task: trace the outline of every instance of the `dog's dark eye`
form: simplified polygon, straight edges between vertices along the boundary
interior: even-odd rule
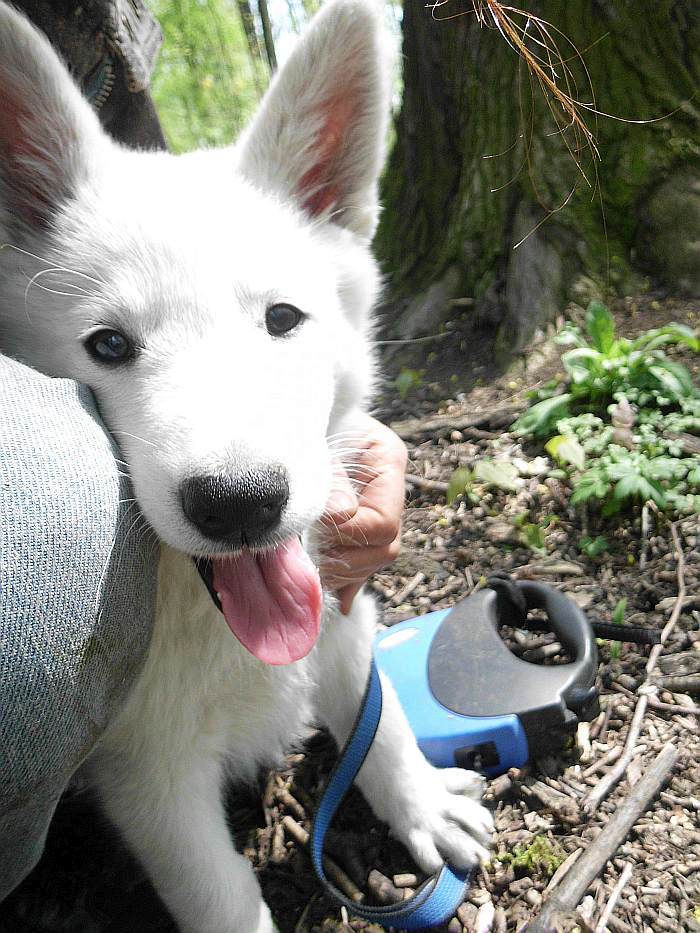
[[[109,329],[105,329],[92,334],[86,342],[87,349],[97,361],[112,364],[121,363],[131,358],[134,354],[134,347],[127,338],[117,331]]]
[[[266,327],[269,333],[274,336],[279,336],[288,333],[299,325],[304,319],[304,314],[296,308],[288,304],[281,303],[270,306],[266,312]]]

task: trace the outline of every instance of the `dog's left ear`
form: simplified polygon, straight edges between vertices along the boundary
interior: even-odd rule
[[[274,79],[251,126],[241,142],[241,171],[254,184],[287,200],[291,198],[309,216],[341,225],[368,239],[373,235],[378,215],[377,181],[383,161],[389,110],[391,59],[387,49],[382,16],[382,0],[333,0],[317,15],[278,75]]]

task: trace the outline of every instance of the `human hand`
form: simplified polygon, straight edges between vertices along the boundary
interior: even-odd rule
[[[352,434],[344,433],[328,440],[336,464],[333,487],[322,521],[327,533],[321,568],[321,578],[325,587],[336,592],[342,613],[347,614],[358,591],[372,573],[395,559],[400,549],[401,518],[404,504],[404,478],[407,456],[405,445],[392,430],[369,416],[363,416],[362,422],[356,421]]]

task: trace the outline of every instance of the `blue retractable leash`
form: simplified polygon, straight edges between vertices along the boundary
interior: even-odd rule
[[[317,875],[334,896],[353,913],[367,920],[373,921],[384,927],[394,927],[409,931],[424,929],[447,921],[463,901],[471,880],[472,871],[458,872],[446,864],[437,875],[427,881],[412,898],[397,905],[370,907],[353,902],[327,881],[323,867],[322,856],[325,834],[341,802],[361,767],[370,748],[380,721],[382,706],[382,688],[376,663],[373,658],[367,686],[361,708],[351,734],[342,752],[323,795],[313,826],[311,842],[312,861]]]
[[[559,750],[581,721],[593,719],[598,713],[596,636],[644,644],[658,643],[658,631],[635,627],[590,623],[580,608],[562,593],[537,581],[514,581],[504,574],[493,574],[487,586],[452,607],[397,624],[377,635],[367,688],[356,723],[322,797],[312,834],[312,860],[319,878],[342,904],[364,919],[405,930],[419,930],[448,921],[464,898],[471,879],[471,872],[457,872],[447,864],[408,901],[380,908],[355,904],[329,884],[323,872],[322,853],[325,832],[370,748],[381,717],[382,693],[379,670],[392,682],[419,746],[428,760],[438,767],[465,767],[494,775],[525,764],[530,758]],[[568,663],[548,666],[529,663],[511,653],[497,631],[503,623],[532,630],[551,629],[572,658]],[[532,610],[544,611],[546,622],[528,616]]]
[[[311,850],[315,872],[333,895],[353,913],[384,926],[413,931],[447,922],[466,895],[472,872],[458,872],[447,864],[410,899],[397,905],[370,907],[352,902],[328,882],[323,871],[322,853],[325,834],[343,798],[362,765],[376,733],[383,707],[379,667],[392,683],[423,752],[432,763],[440,767],[457,766],[481,769],[492,775],[523,764],[533,755],[560,747],[579,721],[597,715],[596,669],[597,661],[594,633],[580,608],[551,587],[530,581],[518,582],[493,576],[486,588],[459,602],[453,609],[434,612],[389,628],[377,636],[366,692],[355,725],[324,792],[312,831]],[[497,633],[500,623],[524,624],[531,609],[543,609],[552,627],[573,658],[570,663],[545,668],[515,658]]]

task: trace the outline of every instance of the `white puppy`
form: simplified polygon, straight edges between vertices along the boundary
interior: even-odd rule
[[[0,242],[12,245],[0,251],[0,347],[43,371],[88,383],[125,455],[141,509],[163,542],[155,632],[145,668],[125,707],[105,733],[91,764],[104,806],[142,862],[183,933],[262,933],[273,928],[250,863],[234,849],[221,801],[227,780],[251,778],[261,765],[277,761],[310,720],[321,720],[343,744],[354,719],[366,680],[376,616],[372,600],[361,593],[347,618],[319,585],[313,530],[331,490],[334,467],[371,392],[373,363],[368,341],[369,317],[380,279],[369,249],[378,211],[376,190],[388,114],[389,75],[380,8],[369,0],[334,0],[319,14],[271,86],[253,123],[234,148],[183,155],[129,152],[109,139],[47,42],[9,6],[0,2]],[[395,695],[387,685],[381,725],[358,782],[374,809],[426,870],[436,870],[443,856],[464,867],[485,856],[491,816],[478,803],[482,780],[459,768],[438,772],[420,754]],[[219,612],[192,559],[200,557],[223,607]]]

